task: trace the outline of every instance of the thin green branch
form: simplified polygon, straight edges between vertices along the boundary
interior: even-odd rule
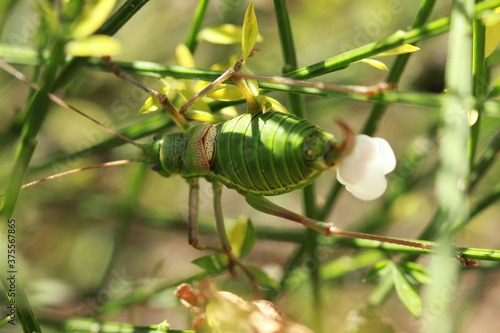
[[[455,290],[459,271],[458,266],[451,263],[445,257],[454,253],[454,249],[451,245],[454,234],[454,226],[459,222],[468,218],[468,200],[464,185],[469,178],[469,172],[467,150],[467,145],[469,138],[469,131],[467,115],[471,107],[469,102],[473,92],[472,85],[472,23],[474,16],[474,0],[456,0],[453,6],[450,25],[449,45],[445,77],[446,88],[448,92],[447,100],[442,111],[443,124],[439,155],[440,163],[435,184],[436,197],[442,217],[438,226],[438,234],[434,237],[438,240],[440,252],[443,256],[433,256],[429,264],[430,272],[435,278],[435,282],[426,286],[423,291],[424,308],[423,313],[424,318],[428,323],[428,331],[446,333],[451,332],[451,324],[454,320],[452,307],[455,297],[450,297],[441,302],[442,311],[439,316],[435,316],[434,310],[431,305],[436,294],[445,288]]]
[[[210,0],[200,0],[198,3],[193,19],[191,26],[186,39],[185,44],[188,48],[193,55],[198,44],[198,40],[197,37],[199,32],[206,12]]]
[[[473,86],[473,95],[481,102],[486,95],[489,81],[486,69],[485,52],[485,42],[486,44],[485,34],[486,30],[480,18],[476,18],[473,23],[473,41],[472,64]],[[479,133],[483,109],[481,104],[479,104],[476,109],[477,115],[477,119],[471,127],[471,135],[469,141],[469,167],[472,171],[474,164],[479,138]],[[472,113],[469,117],[473,117]]]
[[[313,230],[308,229],[306,233],[307,234],[306,241],[303,246],[307,253],[310,262],[309,273],[312,288],[313,300],[312,306],[313,310],[315,327],[314,328],[316,332],[323,332],[323,318],[322,311],[323,303],[321,295],[321,280],[319,270],[320,263],[317,256],[318,240],[319,234]],[[284,59],[283,73],[287,73],[296,69],[298,65],[291,24],[289,14],[286,5],[286,0],[274,0],[275,11]],[[302,199],[306,216],[314,218],[317,212],[315,200],[316,196],[313,184],[302,189]],[[304,96],[289,92],[288,95],[288,106],[292,113],[302,118],[306,118],[306,110]],[[289,266],[296,266],[296,262],[290,261]],[[301,252],[300,248],[297,253]]]

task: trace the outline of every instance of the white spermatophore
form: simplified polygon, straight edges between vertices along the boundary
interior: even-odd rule
[[[385,175],[394,170],[396,163],[396,159],[393,151],[389,144],[385,139],[379,138],[373,138],[362,134],[355,137],[355,144],[352,152],[340,162],[337,169],[337,178],[340,183],[346,186],[346,189],[359,199],[366,200],[372,200],[377,198],[383,194],[387,187],[387,182]]]

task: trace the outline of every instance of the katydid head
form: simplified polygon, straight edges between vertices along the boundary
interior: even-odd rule
[[[216,124],[210,123],[203,123],[189,129],[185,132],[169,133],[163,135],[159,137],[155,137],[153,143],[144,145],[146,153],[145,163],[152,165],[152,169],[165,177],[169,177],[175,173],[183,177],[199,177],[207,175],[211,170],[211,163],[214,157],[215,149],[215,142],[219,130]]]
[[[328,168],[332,168],[342,161],[345,157],[349,155],[353,149],[354,145],[355,137],[354,133],[350,127],[344,122],[338,119],[338,123],[343,133],[343,141],[329,140],[327,148],[324,154],[324,158],[325,162],[328,166]]]
[[[304,139],[303,148],[306,159],[317,168],[322,169],[331,169],[337,166],[337,164],[341,162],[344,157],[348,156],[352,150],[354,145],[354,134],[348,125],[339,120],[339,124],[342,129],[344,140],[340,141],[332,135],[323,131],[318,131],[313,133]]]
[[[163,144],[163,136],[155,135],[153,138],[153,143],[143,144],[143,147],[145,151],[145,155],[144,162],[150,165],[151,170],[155,171],[164,177],[170,177],[171,173],[164,169],[160,160],[160,150]]]

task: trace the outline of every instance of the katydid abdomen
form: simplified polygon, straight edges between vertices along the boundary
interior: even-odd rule
[[[276,112],[263,113],[246,113],[218,125],[219,133],[216,142],[215,154],[211,169],[216,176],[224,185],[244,193],[253,193],[263,195],[277,195],[301,188],[313,182],[323,170],[333,165],[330,161],[328,165],[324,158],[327,151],[339,143],[332,135],[321,130],[316,126],[293,115]]]
[[[298,189],[312,183],[324,170],[332,167],[340,156],[343,146],[333,135],[302,119],[292,115],[276,112],[246,113],[219,124],[207,123],[196,126],[184,133],[165,134],[161,139],[153,144],[153,148],[149,155],[154,164],[158,166],[157,170],[164,175],[178,174],[184,177],[206,177],[212,181],[217,181],[243,194],[278,195]]]

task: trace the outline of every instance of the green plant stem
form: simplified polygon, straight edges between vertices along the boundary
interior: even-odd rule
[[[43,123],[48,112],[50,101],[47,94],[54,89],[54,81],[59,67],[63,61],[64,51],[64,41],[59,39],[54,42],[53,51],[46,68],[45,74],[39,91],[37,91],[24,111],[26,115],[26,121],[24,122],[19,146],[17,150],[14,163],[6,190],[0,209],[0,215],[2,223],[2,229],[0,229],[0,235],[3,239],[7,239],[6,228],[6,222],[11,219],[30,161],[37,144],[36,136]],[[34,315],[28,300],[21,289],[18,284],[19,289],[15,300],[17,307],[17,316],[25,332],[40,332],[40,326]],[[1,250],[2,263],[6,263],[7,243],[1,242],[6,245]],[[6,271],[1,271],[2,280],[5,290],[9,290],[8,282],[3,275]]]
[[[432,307],[433,301],[438,293],[444,289],[455,290],[459,271],[458,265],[444,258],[454,253],[452,243],[454,226],[457,222],[468,219],[467,194],[464,188],[459,186],[469,178],[468,162],[467,149],[469,134],[467,114],[470,110],[469,100],[472,95],[472,37],[470,33],[474,16],[474,0],[456,0],[454,4],[451,17],[449,45],[445,79],[448,96],[447,102],[443,108],[442,115],[443,119],[442,136],[440,146],[440,167],[437,174],[435,189],[441,215],[437,237],[439,248],[438,252],[446,256],[433,256],[429,264],[430,271],[435,278],[435,282],[426,286],[423,291],[424,308],[423,315],[428,325],[425,332],[435,332],[446,333],[451,332],[451,328],[454,321],[452,307],[455,297],[441,299],[441,310],[440,315],[436,316]]]
[[[290,19],[286,5],[285,1],[278,0],[274,0],[274,5],[276,14],[277,22],[281,44],[281,47],[284,59],[284,65],[282,69],[283,74],[297,69],[298,65],[293,37],[291,27]]]
[[[473,94],[476,99],[477,100],[482,102],[487,92],[488,85],[489,81],[487,76],[485,56],[485,28],[482,22],[481,18],[476,18],[473,23],[473,43],[472,64],[473,86]],[[477,120],[471,127],[471,135],[469,141],[469,168],[473,170],[479,136],[479,132],[483,110],[482,105],[480,104],[476,106],[477,116]]]
[[[61,72],[60,69],[64,61],[64,47],[66,42],[62,36],[53,36],[54,40],[52,43],[50,56],[48,59],[43,78],[39,91],[35,92],[24,112],[26,115],[23,125],[20,142],[16,154],[14,164],[0,209],[1,223],[0,235],[2,239],[5,235],[5,225],[2,221],[7,221],[11,218],[19,196],[19,192],[24,179],[34,151],[36,147],[37,143],[36,137],[48,113],[50,102],[48,94],[59,87],[71,77],[71,73],[77,68],[76,63],[70,66],[67,65]],[[39,324],[23,291],[18,284],[17,297],[17,316],[25,332],[41,332]],[[8,253],[6,249],[2,248],[2,262],[8,262],[4,258],[4,253]],[[6,285],[7,281],[2,275],[2,283],[7,291],[9,289]],[[0,274],[4,275],[4,270]]]
[[[308,269],[311,282],[313,298],[313,320],[315,332],[323,332],[323,317],[322,313],[323,303],[321,295],[321,279],[319,270],[320,264],[319,260],[317,256],[318,250],[318,240],[319,234],[313,230],[309,229],[306,232],[306,243],[303,245],[306,250],[309,265]],[[296,69],[298,65],[291,23],[285,0],[274,0],[274,4],[278,28],[284,60],[284,65],[282,71],[285,74]],[[305,215],[312,218],[316,218],[315,214],[317,213],[315,198],[316,198],[314,186],[310,185],[303,189],[302,193]],[[304,96],[299,95],[292,93],[288,93],[289,108],[292,113],[302,118],[306,118],[306,110]],[[289,266],[296,266],[296,263],[292,261]],[[301,253],[303,249],[299,249],[296,253]],[[298,259],[298,256],[293,257]]]
[[[189,330],[179,330],[163,329],[160,325],[144,326],[138,326],[124,323],[98,320],[87,318],[74,318],[65,322],[64,328],[64,332],[77,332],[82,333],[87,332],[91,333],[95,332],[106,333],[128,332],[139,333],[195,333],[195,331]]]
[[[198,44],[197,36],[200,30],[209,2],[209,0],[200,0],[198,3],[188,35],[186,39],[185,44],[188,48],[193,55]]]

